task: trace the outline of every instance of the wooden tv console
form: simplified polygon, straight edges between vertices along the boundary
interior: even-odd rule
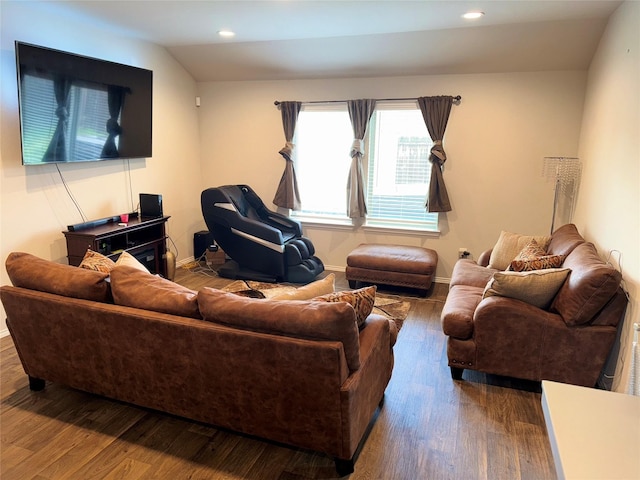
[[[167,276],[166,253],[166,232],[165,225],[170,216],[154,217],[138,217],[136,213],[130,213],[127,225],[121,225],[119,216],[109,217],[80,224],[68,226],[69,230],[62,232],[66,238],[69,265],[79,266],[88,248],[98,252],[116,261],[120,254],[125,251],[134,256],[149,269],[151,273]]]

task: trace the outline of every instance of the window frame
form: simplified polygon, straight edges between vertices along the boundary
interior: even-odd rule
[[[440,234],[438,213],[432,213],[431,221],[417,222],[406,219],[388,220],[373,218],[368,215],[362,220],[349,218],[346,213],[346,186],[347,176],[344,180],[345,188],[345,215],[323,215],[302,211],[290,211],[290,217],[299,221],[304,225],[322,229],[337,230],[348,230],[352,231],[355,227],[367,231],[379,233],[427,236],[436,236]],[[419,110],[417,100],[397,100],[393,101],[377,101],[375,114],[379,110]],[[341,111],[348,115],[347,102],[315,102],[302,105],[302,111]],[[362,165],[365,185],[369,189],[370,161],[369,156],[372,152],[371,144],[372,139],[369,125],[364,140],[365,149],[362,161]],[[298,164],[297,148],[294,148],[293,156],[294,166]],[[428,182],[424,193],[425,203],[428,195]],[[296,144],[297,138],[297,127],[293,143]],[[301,189],[301,196],[305,195]],[[346,144],[345,151],[349,148]]]

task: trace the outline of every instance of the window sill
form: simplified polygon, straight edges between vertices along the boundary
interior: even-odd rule
[[[294,219],[300,222],[305,226],[321,229],[334,230],[353,230],[356,228],[353,224],[350,219],[342,219],[305,216],[291,216],[290,218]]]
[[[396,225],[372,224],[354,225],[351,219],[342,219],[311,217],[297,216],[293,218],[299,221],[305,226],[320,229],[324,229],[334,231],[353,231],[361,228],[365,232],[380,234],[389,234],[414,235],[424,237],[430,237],[437,238],[441,235],[439,230],[431,230],[417,226],[400,226]]]
[[[429,237],[437,238],[441,235],[439,230],[430,230],[425,228],[404,226],[375,225],[368,225],[366,224],[361,227],[366,232],[380,233],[387,234],[391,234],[414,235],[424,237]]]

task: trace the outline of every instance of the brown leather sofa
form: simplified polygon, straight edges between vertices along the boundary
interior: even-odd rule
[[[339,474],[352,472],[354,456],[381,401],[393,369],[393,344],[398,333],[386,318],[371,313],[360,330],[356,324],[354,308],[346,302],[280,301],[258,300],[208,288],[195,292],[131,267],[116,267],[110,274],[54,263],[23,253],[11,253],[5,265],[13,286],[1,286],[0,295],[7,314],[7,324],[32,390],[43,390],[46,381],[58,382],[77,389],[297,447],[323,452],[334,458]]]
[[[467,259],[459,260],[454,267],[448,295],[441,316],[443,330],[447,337],[447,356],[453,379],[460,379],[465,369],[536,381],[549,380],[591,387],[595,386],[615,340],[618,324],[623,317],[627,301],[624,292],[620,287],[621,273],[601,260],[593,244],[587,243],[571,223],[553,232],[547,249],[549,254],[565,256],[562,269],[569,268],[569,273],[547,308],[540,308],[520,299],[497,295],[489,296],[483,295],[488,283],[499,270],[488,267],[491,251],[483,252],[477,263]]]

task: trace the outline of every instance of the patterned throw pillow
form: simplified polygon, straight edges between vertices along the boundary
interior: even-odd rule
[[[346,302],[352,305],[356,313],[356,323],[360,329],[373,309],[375,301],[375,295],[377,287],[374,285],[351,291],[344,291],[331,293],[313,298],[312,301],[335,302]]]
[[[546,255],[547,253],[545,249],[541,247],[535,239],[531,239],[531,240],[518,254],[515,258],[515,260],[532,260],[538,257]]]
[[[565,257],[561,255],[546,255],[544,256],[538,257],[532,260],[515,260],[511,262],[509,269],[517,272],[537,270],[553,268],[558,268],[562,266]]]
[[[557,268],[561,266],[565,257],[561,255],[547,255],[546,251],[537,243],[535,239],[532,239],[520,252],[510,264],[508,270],[519,272],[545,269],[552,268]]]
[[[97,271],[105,273],[109,273],[115,266],[115,262],[103,255],[90,249],[88,249],[84,256],[82,261],[79,266],[80,267],[85,269]]]

